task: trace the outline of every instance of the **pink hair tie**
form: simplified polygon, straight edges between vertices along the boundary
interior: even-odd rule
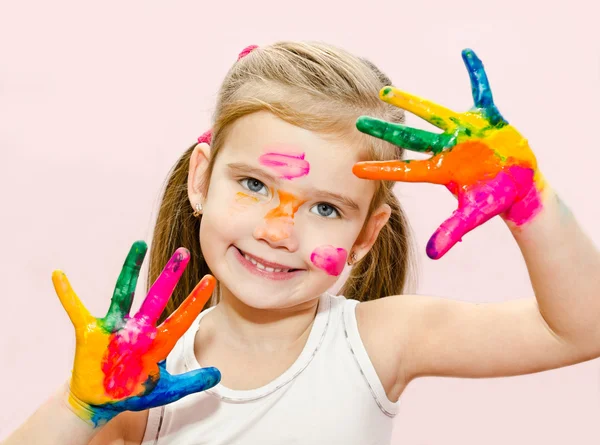
[[[246,56],[258,47],[257,45],[251,45],[242,50],[242,51],[239,55],[237,60],[239,60],[244,57]]]
[[[199,137],[198,138],[198,143],[206,143],[210,145],[212,137],[212,130],[208,130]],[[241,59],[249,54],[259,46],[256,45],[250,45],[243,49],[238,56],[237,60],[239,61]]]

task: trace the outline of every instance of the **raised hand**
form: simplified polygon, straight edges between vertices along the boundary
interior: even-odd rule
[[[531,220],[541,209],[545,182],[537,167],[536,159],[525,138],[503,118],[494,103],[488,80],[482,63],[472,50],[467,49],[461,53],[470,77],[474,106],[470,111],[458,113],[429,101],[391,87],[385,87],[380,92],[381,100],[409,111],[441,129],[443,133],[434,133],[364,116],[359,118],[356,124],[360,131],[413,151],[431,153],[432,157],[426,160],[386,161],[362,162],[356,164],[352,170],[359,178],[411,182],[425,182],[445,185],[458,199],[458,208],[436,231],[428,242],[427,253],[430,258],[439,259],[467,233],[496,215],[500,215],[516,225],[521,225]]]
[[[140,270],[148,246],[142,241],[134,243],[127,257],[117,282],[110,306],[105,317],[97,319],[91,315],[72,289],[64,273],[60,271],[53,271],[52,279],[57,295],[75,327],[76,339],[76,351],[70,387],[69,403],[77,415],[97,426],[106,422],[120,412],[128,410],[137,411],[170,403],[190,394],[211,388],[220,381],[220,372],[215,368],[205,368],[179,375],[171,375],[166,370],[165,359],[176,343],[198,315],[210,297],[216,281],[211,275],[205,276],[177,310],[157,328],[156,323],[182,274],[189,260],[189,252],[182,247],[176,251],[150,289],[138,312],[133,316],[129,315]]]

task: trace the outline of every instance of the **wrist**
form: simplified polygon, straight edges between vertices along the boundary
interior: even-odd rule
[[[95,406],[83,401],[75,395],[71,389],[70,385],[67,385],[62,395],[61,400],[63,406],[87,425],[95,429],[100,428],[119,413],[108,409],[104,409],[101,407]]]
[[[539,202],[539,207],[533,212],[528,220],[519,224],[519,223],[503,217],[510,231],[517,240],[531,237],[537,234],[536,238],[550,228],[555,226],[558,222],[570,214],[570,212],[562,202],[554,190],[548,184],[540,193]]]
[[[535,173],[534,180],[526,193],[513,203],[511,207],[504,213],[501,216],[513,234],[525,231],[534,226],[536,221],[553,211],[558,199],[554,190],[539,171]]]

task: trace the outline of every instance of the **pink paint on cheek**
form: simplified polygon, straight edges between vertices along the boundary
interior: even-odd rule
[[[145,369],[148,365],[143,358],[146,352],[149,351],[156,335],[156,328],[151,325],[140,325],[135,319],[128,319],[124,328],[117,334],[112,336],[102,363],[102,370],[105,376],[104,385],[107,394],[117,400],[136,394],[141,390],[140,385],[148,379],[151,369]]]
[[[342,248],[337,248],[333,246],[328,245],[324,246],[320,246],[313,251],[311,255],[311,261],[319,268],[323,270],[328,274],[334,276],[339,276],[343,270],[347,255],[347,251]]]
[[[306,154],[302,153],[281,153],[271,152],[260,156],[259,161],[262,165],[266,166],[274,170],[279,174],[281,178],[289,180],[307,175],[310,169],[309,164],[304,158]]]

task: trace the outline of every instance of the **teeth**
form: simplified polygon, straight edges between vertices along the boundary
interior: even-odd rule
[[[253,264],[259,269],[264,270],[268,272],[287,272],[290,270],[288,269],[283,269],[268,267],[258,262],[244,253],[244,257]]]

